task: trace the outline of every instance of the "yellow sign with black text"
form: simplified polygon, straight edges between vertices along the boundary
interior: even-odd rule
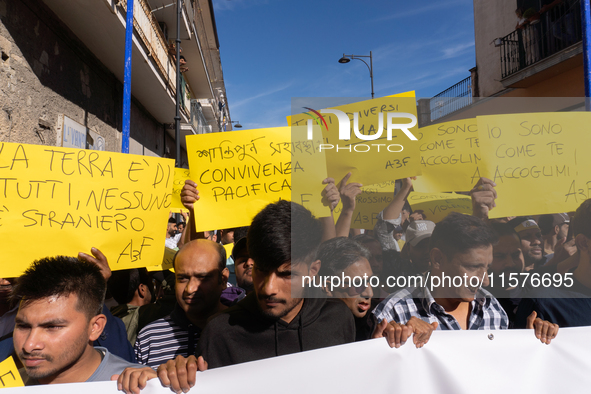
[[[0,277],[18,277],[34,260],[50,256],[63,255],[76,256],[80,252],[87,252],[94,246],[105,254],[113,270],[142,267],[159,264],[162,260],[166,223],[171,202],[171,193],[174,170],[174,160],[101,151],[93,151],[68,148],[10,143],[0,143],[0,238],[2,239]]]

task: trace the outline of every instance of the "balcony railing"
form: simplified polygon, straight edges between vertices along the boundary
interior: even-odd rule
[[[472,82],[470,76],[438,94],[430,99],[431,122],[461,109],[472,104]]]
[[[539,20],[533,21],[522,29],[516,30],[501,39],[500,49],[502,78],[506,78],[515,73],[569,47],[582,40],[581,27],[581,13],[580,0],[565,0],[563,3],[541,14]]]
[[[164,78],[167,80],[168,85],[174,88],[176,81],[176,70],[169,55],[166,42],[157,21],[153,16],[149,4],[144,0],[135,0],[134,7],[134,26],[137,33],[148,50],[149,54]],[[127,0],[123,0],[120,6],[126,7]]]
[[[157,20],[152,14],[150,6],[146,0],[134,0],[134,28],[143,43],[147,49],[149,55],[153,60],[156,66],[165,80],[168,90],[169,88],[172,96],[176,95],[176,66],[168,52],[168,46]],[[186,114],[190,113],[189,105],[186,100],[182,100],[181,104],[181,108]],[[127,0],[122,0],[120,6],[126,9],[127,5]],[[181,85],[182,93],[182,98],[184,98],[186,87]],[[187,83],[182,80],[183,85]]]
[[[207,125],[207,121],[203,113],[201,105],[198,100],[194,99],[190,101],[191,105],[191,123],[194,129],[197,134],[203,134],[211,132],[211,127]]]

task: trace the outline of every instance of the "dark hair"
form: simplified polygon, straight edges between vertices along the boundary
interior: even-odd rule
[[[120,304],[126,304],[132,301],[135,293],[141,284],[151,287],[151,280],[146,268],[142,268],[138,269],[131,269],[114,271],[108,282],[108,289],[115,300]]]
[[[582,234],[591,239],[591,199],[586,199],[577,209],[574,216],[571,221],[570,226],[572,233],[575,238],[578,234]]]
[[[171,224],[175,224],[177,223],[175,218],[174,217],[170,217],[168,220],[168,223]]]
[[[365,234],[358,234],[351,239],[364,247],[370,243],[374,242],[378,243],[381,248],[381,243],[375,238],[369,235]]]
[[[410,213],[408,214],[412,214],[413,212],[411,207],[409,203],[405,200],[403,207],[401,210],[401,211],[404,210],[408,212]]]
[[[316,259],[321,261],[321,267],[318,274],[321,276],[332,276],[337,275],[342,272],[351,265],[363,258],[370,260],[370,253],[366,248],[353,240],[346,237],[337,237],[329,240],[321,244],[316,255]]]
[[[505,236],[516,236],[518,239],[519,237],[513,226],[507,223],[497,222],[489,222],[490,227],[494,231],[498,238]]]
[[[215,245],[219,255],[220,259],[218,262],[218,268],[220,272],[224,270],[226,267],[227,259],[227,255],[226,250],[221,243],[215,241]]]
[[[248,232],[249,227],[247,226],[243,226],[245,227],[239,227],[234,230],[234,240],[236,241],[246,237]]]
[[[271,271],[288,262],[303,262],[310,264],[322,239],[322,228],[320,222],[304,207],[296,203],[281,200],[268,205],[255,216],[248,231],[247,240],[247,245],[250,256],[255,262],[257,269],[264,271]]]
[[[413,214],[417,213],[421,215],[423,219],[421,220],[425,220],[427,219],[427,215],[425,214],[424,210],[418,209],[411,213]]]
[[[476,217],[455,212],[452,212],[436,225],[430,239],[429,249],[438,248],[449,258],[458,253],[464,253],[471,249],[489,246],[495,244],[498,238],[490,226],[484,221]]]
[[[248,256],[247,241],[246,237],[245,237],[238,239],[234,244],[231,255],[235,263],[237,259],[242,256]]]
[[[13,297],[25,304],[45,298],[55,296],[68,296],[73,293],[79,298],[75,309],[86,314],[89,319],[101,313],[106,289],[106,283],[98,266],[92,263],[65,256],[43,258],[34,262],[18,280],[13,292]]]

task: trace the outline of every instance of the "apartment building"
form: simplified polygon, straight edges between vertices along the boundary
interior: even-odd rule
[[[475,54],[475,67],[469,70],[470,76],[432,98],[421,101],[419,109],[423,126],[430,123],[471,117],[484,114],[524,112],[584,110],[584,79],[581,6],[580,0],[500,0],[492,1],[474,0]]]
[[[117,151],[121,151],[122,110],[125,51],[125,33],[127,0],[0,0],[0,142],[16,142]],[[177,12],[174,0],[134,0],[131,91],[132,95],[130,153],[175,158],[174,122],[177,88],[182,89],[181,111],[181,127],[182,163],[186,164],[185,135],[231,130],[230,114],[224,84],[215,19],[211,0],[183,0],[180,30],[182,55],[186,62],[182,73],[181,86],[176,86],[176,62],[171,44],[175,43]]]

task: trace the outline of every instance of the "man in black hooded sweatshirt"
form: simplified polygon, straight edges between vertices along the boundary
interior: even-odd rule
[[[254,262],[252,277],[255,291],[238,304],[211,320],[205,328],[199,341],[197,354],[201,355],[208,364],[209,368],[213,368],[353,342],[355,338],[354,319],[346,305],[338,300],[327,299],[322,295],[311,294],[310,286],[301,287],[302,276],[314,277],[320,268],[320,261],[314,258],[322,237],[321,224],[303,206],[285,201],[279,201],[265,207],[253,220],[248,233],[248,250]]]
[[[118,379],[118,389],[130,394],[144,388],[148,380],[158,376],[163,386],[170,387],[174,392],[186,391],[195,385],[196,372],[256,360],[354,342],[355,338],[355,327],[353,315],[345,303],[335,298],[325,298],[327,294],[309,284],[302,286],[302,282],[310,281],[318,272],[322,263],[315,256],[322,237],[321,225],[308,210],[297,204],[286,201],[278,201],[267,206],[255,216],[247,234],[247,245],[250,256],[254,261],[252,275],[254,290],[236,305],[225,310],[208,322],[201,334],[196,353],[199,357],[191,356],[187,358],[180,356],[159,366],[157,372],[150,368],[136,370],[126,369]],[[414,328],[407,330],[402,326],[395,327],[383,320],[374,331],[373,338],[385,336],[391,347],[398,347],[400,342],[413,332],[418,333]]]

